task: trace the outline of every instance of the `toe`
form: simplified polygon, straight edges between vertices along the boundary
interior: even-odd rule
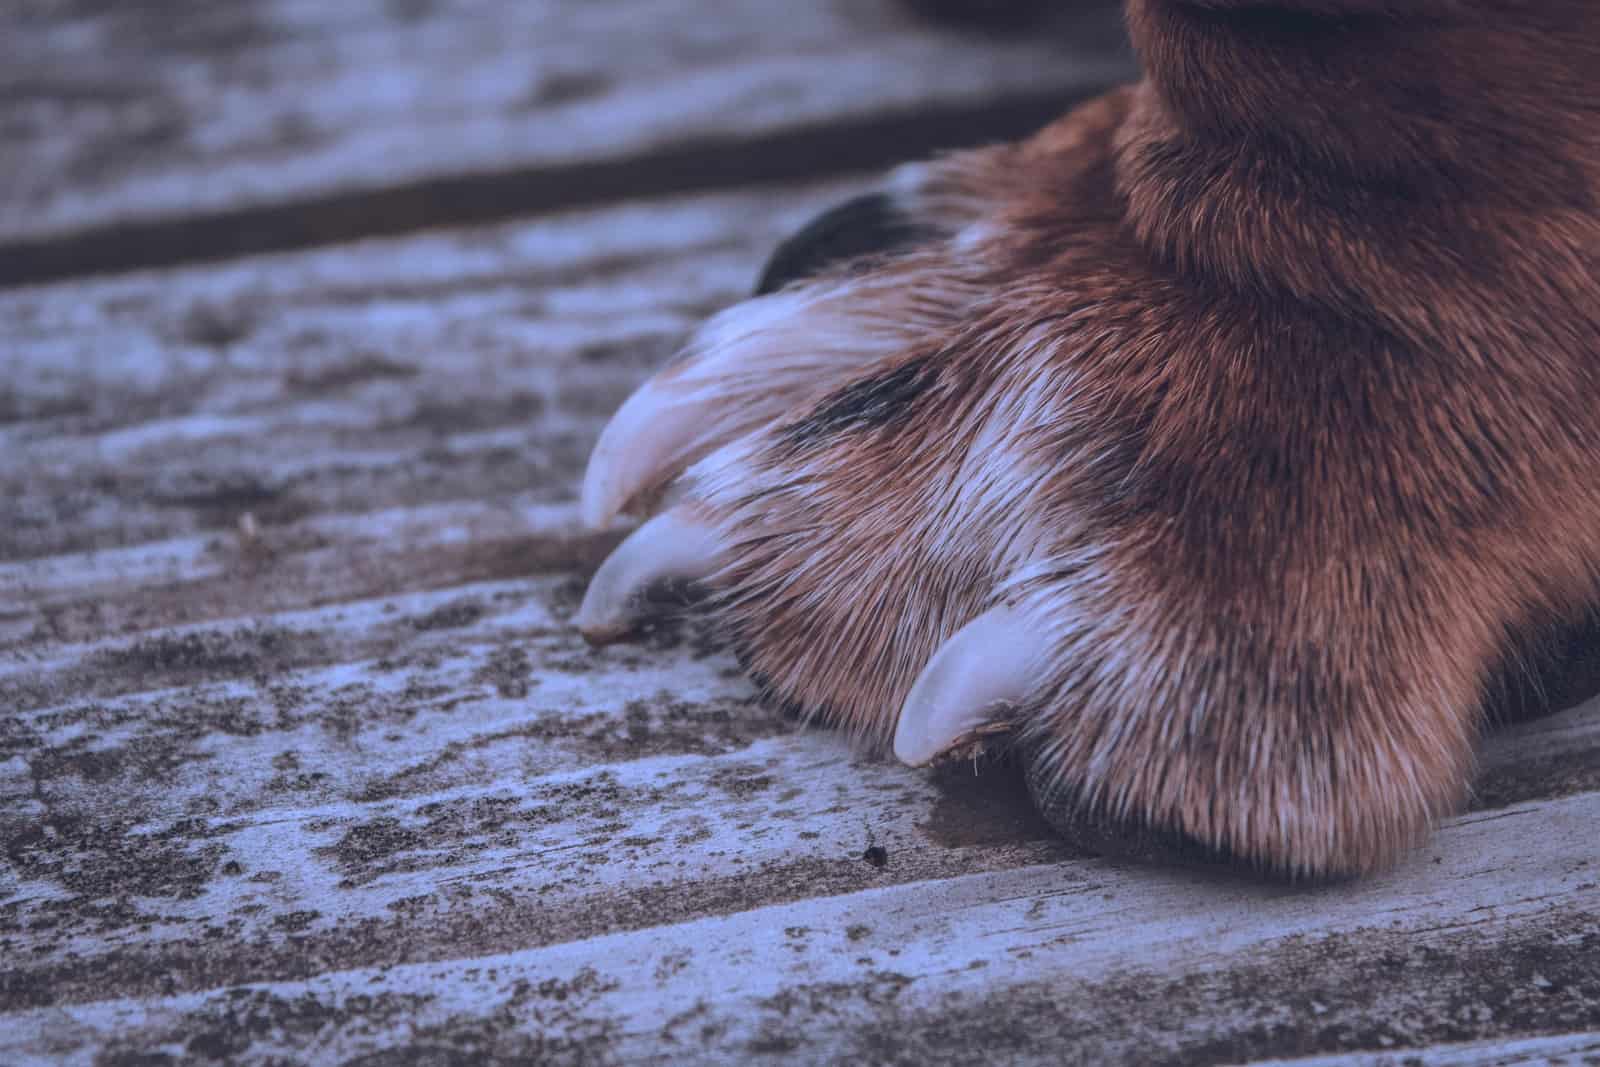
[[[918,294],[939,280],[925,264],[913,263],[866,278],[810,283],[740,303],[710,319],[691,339],[682,355],[638,389],[607,425],[591,455],[582,488],[581,506],[584,522],[601,527],[643,497],[675,480],[687,467],[723,445],[806,408],[867,367],[937,330],[960,297],[961,289],[945,279],[939,290],[946,300],[930,301]]]
[[[969,623],[939,649],[917,679],[899,715],[894,741],[895,757],[912,766],[926,765],[1023,704],[1029,696],[1040,662],[1047,650],[1023,617],[1010,607],[999,605]]]
[[[687,599],[684,592],[713,571],[722,547],[714,529],[682,508],[654,517],[629,536],[601,565],[588,587],[574,623],[587,641],[596,646],[621,640],[674,599],[681,603]]]

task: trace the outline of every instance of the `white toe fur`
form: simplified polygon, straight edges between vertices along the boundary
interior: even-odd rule
[[[929,284],[917,275],[888,272],[870,279],[833,280],[797,286],[735,305],[706,321],[678,360],[664,368],[632,395],[604,429],[589,461],[581,493],[581,515],[586,524],[602,528],[641,494],[672,482],[683,470],[718,447],[808,407],[875,360],[901,350],[921,332],[936,328],[958,301],[947,291],[945,302],[913,298]]]

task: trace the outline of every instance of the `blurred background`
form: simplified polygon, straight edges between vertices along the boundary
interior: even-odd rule
[[[1018,136],[1047,120],[1073,99],[1129,74],[1117,3],[1022,0],[526,0],[220,0],[16,0],[0,16],[0,284],[318,244],[439,224],[482,221],[619,199],[882,168],[941,148]]]

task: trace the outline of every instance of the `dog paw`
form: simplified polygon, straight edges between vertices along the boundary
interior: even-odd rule
[[[576,622],[593,642],[616,641],[693,593],[722,621],[747,667],[771,695],[915,765],[1000,739],[1020,752],[1035,798],[1051,822],[1081,840],[1135,842],[1130,851],[1219,857],[1278,874],[1333,877],[1388,865],[1461,800],[1472,756],[1479,688],[1502,628],[1491,587],[1463,596],[1454,519],[1438,501],[1471,506],[1448,464],[1428,469],[1449,441],[1371,440],[1370,424],[1413,396],[1390,380],[1325,374],[1329,344],[1389,357],[1387,337],[1346,331],[1336,337],[1258,301],[1181,285],[1140,249],[1122,222],[1111,160],[1124,98],[1111,98],[1027,143],[907,172],[904,186],[829,214],[781,251],[755,297],[710,319],[676,359],[627,400],[599,440],[583,485],[582,510],[591,523],[661,506],[597,571]]]
[[[647,511],[663,489],[689,466],[721,445],[815,404],[822,396],[881,362],[955,327],[975,293],[949,269],[952,241],[975,227],[989,202],[982,191],[1006,166],[1011,150],[999,148],[966,154],[943,163],[905,165],[890,175],[880,190],[854,198],[821,215],[779,246],[762,272],[753,298],[715,315],[694,334],[680,354],[627,400],[604,430],[589,463],[581,493],[581,514],[590,525],[602,525],[622,511]]]

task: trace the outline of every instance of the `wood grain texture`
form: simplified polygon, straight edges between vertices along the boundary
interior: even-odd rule
[[[1478,801],[1396,873],[1314,892],[1120,865],[1070,851],[1040,824],[1010,772],[923,774],[855,757],[841,741],[758,706],[731,658],[692,623],[663,630],[642,646],[589,651],[567,627],[586,575],[618,535],[580,531],[573,504],[582,458],[606,414],[701,314],[742,295],[776,237],[858,184],[691,198],[0,294],[0,438],[0,842],[0,1061],[85,1063],[161,1053],[201,1059],[608,1062],[965,1062],[997,1054],[1021,1062],[1218,1062],[1420,1048],[1441,1065],[1572,1054],[1600,1027],[1600,703],[1520,726],[1485,746]]]
[[[919,772],[858,757],[841,741],[760,706],[727,652],[693,622],[660,629],[642,645],[591,651],[567,627],[587,576],[621,534],[581,530],[573,506],[582,462],[608,413],[703,315],[746,294],[768,249],[816,211],[865,187],[835,175],[1021,129],[1128,71],[1104,11],[1067,11],[1049,33],[975,39],[915,21],[889,0],[773,5],[751,1],[227,0],[197,5],[20,0],[0,14],[0,284],[323,244],[331,247],[0,292],[0,1063],[244,1062],[1146,1062],[1489,1063],[1594,1062],[1600,1025],[1600,702],[1517,727],[1485,743],[1474,805],[1390,876],[1313,892],[1116,864],[1070,850],[1038,820],[1011,770]],[[521,220],[536,211],[629,198],[638,202]]]
[[[1359,1062],[1375,1067],[1548,1067],[1579,1067],[1600,1062],[1600,1033],[1591,1033],[1532,1038],[1526,1040],[1475,1042],[1360,1057],[1346,1056],[1312,1057],[1259,1063],[1256,1067],[1337,1067]]]
[[[21,3],[0,14],[0,229],[0,283],[343,240],[446,222],[498,218],[606,199],[881,167],[955,144],[1020,135],[1075,100],[1131,74],[1114,2],[1066,10],[1044,31],[986,38],[963,35],[919,19],[894,0],[771,5],[760,0],[634,0],[601,3],[374,0],[328,5],[296,0],[230,0],[205,5]]]
[[[599,426],[628,391],[706,312],[745,295],[761,258],[781,234],[857,184],[648,205],[343,248],[320,253],[0,294],[0,445],[12,458],[0,475],[9,521],[0,525],[0,560],[112,549],[229,528],[247,511],[273,530],[294,519],[371,513],[451,501],[478,505],[513,493],[528,504],[565,501]]]

